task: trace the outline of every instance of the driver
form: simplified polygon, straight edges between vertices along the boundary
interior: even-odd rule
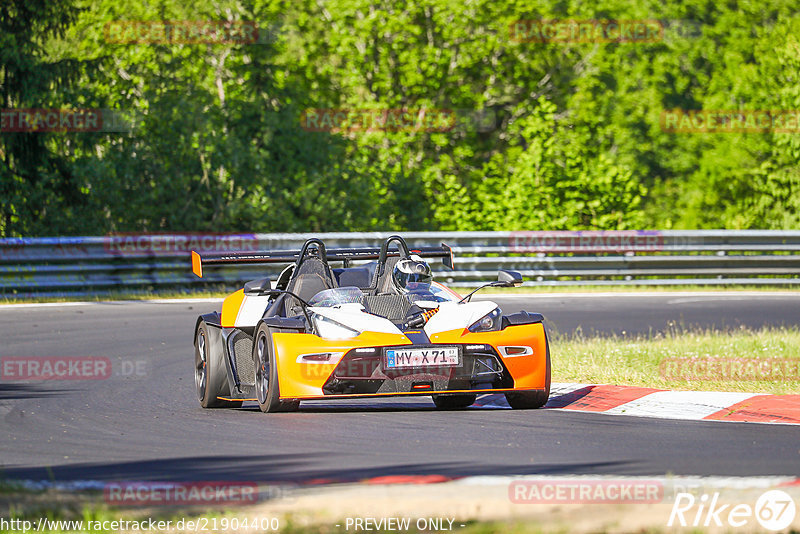
[[[429,289],[430,284],[433,280],[432,271],[428,264],[416,255],[412,255],[408,258],[402,259],[397,262],[393,269],[392,276],[392,280],[395,290],[400,294],[405,294],[412,290]]]

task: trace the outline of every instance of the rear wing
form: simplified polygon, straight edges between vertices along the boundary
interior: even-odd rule
[[[305,245],[301,251],[271,251],[218,253],[201,254],[195,251],[191,251],[192,272],[199,277],[203,278],[203,267],[209,265],[265,264],[288,263],[297,263],[306,248]],[[381,258],[381,248],[342,248],[325,250],[324,245],[318,252],[323,253],[328,262],[343,261],[346,267],[353,260],[373,260]],[[425,247],[410,249],[409,252],[424,258],[441,258],[443,264],[450,269],[454,268],[452,248],[443,243],[438,247]],[[400,256],[400,250],[385,250],[385,257]]]

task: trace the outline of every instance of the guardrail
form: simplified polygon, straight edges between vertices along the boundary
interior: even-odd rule
[[[519,270],[527,279],[526,285],[620,285],[715,284],[792,285],[800,283],[800,231],[662,231],[644,231],[432,232],[402,232],[412,247],[446,243],[454,249],[457,267],[453,272],[437,264],[433,265],[437,278],[456,286],[474,286],[480,282],[494,279],[499,268]],[[191,274],[189,251],[210,252],[275,249],[294,250],[310,237],[320,237],[330,248],[366,245],[374,246],[392,233],[273,234],[117,234],[99,237],[31,238],[0,238],[0,295],[22,297],[39,295],[70,294],[82,295],[115,291],[151,291],[201,288],[213,284],[233,287],[248,280],[279,273],[274,267],[259,266],[208,268],[203,280]]]

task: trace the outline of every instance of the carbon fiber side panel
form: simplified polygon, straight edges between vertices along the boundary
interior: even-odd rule
[[[243,386],[254,386],[255,369],[252,354],[253,346],[253,342],[251,337],[242,332],[235,333],[230,346],[232,347],[236,370],[239,379],[239,383]]]

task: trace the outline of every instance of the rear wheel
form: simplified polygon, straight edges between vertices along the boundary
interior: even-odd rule
[[[549,348],[549,343],[546,342],[546,364],[545,371],[546,375],[545,382],[545,388],[543,391],[521,392],[508,392],[505,394],[507,401],[512,408],[517,409],[534,409],[542,407],[546,404],[549,398],[551,381],[551,368]]]
[[[273,341],[273,333],[281,331],[262,324],[256,330],[253,347],[253,356],[256,370],[255,379],[255,386],[257,399],[261,411],[266,413],[297,410],[299,406],[299,401],[281,401],[280,397],[277,366]]]
[[[446,410],[463,409],[473,404],[476,400],[478,394],[457,394],[449,395],[441,394],[439,395],[433,395],[433,401],[438,409]]]
[[[207,324],[202,320],[196,329],[195,344],[195,382],[197,395],[202,407],[207,408],[241,407],[243,401],[225,401],[217,397],[229,395],[226,372],[222,351],[212,351],[210,347]]]

